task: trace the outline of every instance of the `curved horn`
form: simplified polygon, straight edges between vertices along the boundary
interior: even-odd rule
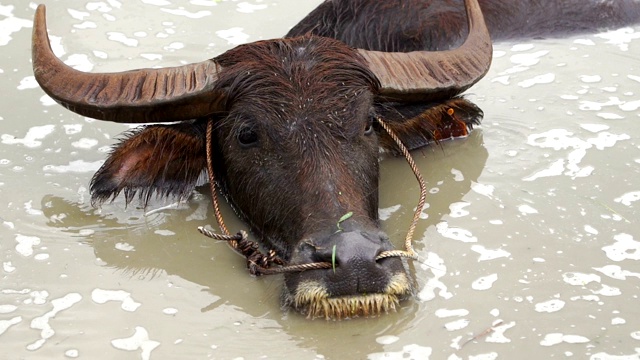
[[[380,96],[387,100],[394,101],[431,101],[460,94],[481,79],[489,69],[492,57],[492,46],[490,36],[477,0],[465,0],[465,7],[467,12],[469,33],[467,38],[461,46],[455,49],[443,51],[416,51],[407,53],[371,51],[359,49],[359,53],[368,61],[370,69],[378,78],[381,83]]]
[[[35,13],[32,41],[32,53],[33,71],[36,79],[44,91],[61,105],[78,114],[102,120],[136,123],[155,122],[168,122],[191,119],[204,116],[220,110],[223,103],[224,95],[214,87],[221,68],[212,60],[178,67],[155,69],[142,69],[118,73],[84,73],[69,67],[56,57],[51,48],[46,28],[45,5],[39,5]]]

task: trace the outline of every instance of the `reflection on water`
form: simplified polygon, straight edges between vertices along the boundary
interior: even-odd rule
[[[213,222],[206,186],[182,204],[158,201],[145,208],[125,207],[122,198],[95,210],[89,203],[88,183],[118,135],[130,126],[98,122],[75,115],[55,104],[39,90],[31,74],[29,52],[32,5],[15,2],[0,7],[0,92],[4,95],[0,109],[0,245],[2,260],[0,296],[0,338],[4,352],[18,358],[328,358],[509,358],[521,358],[523,354],[600,359],[637,358],[640,336],[638,301],[640,274],[640,233],[634,219],[638,218],[640,158],[637,124],[640,116],[640,30],[628,29],[561,40],[542,40],[496,45],[494,65],[486,78],[473,88],[470,97],[486,111],[483,126],[469,136],[413,153],[430,191],[414,239],[422,261],[407,264],[416,278],[416,295],[397,312],[379,318],[340,322],[310,321],[279,308],[281,277],[249,277],[243,261],[225,245],[200,235],[196,228]],[[53,48],[67,63],[85,71],[112,71],[138,67],[170,66],[213,56],[241,42],[279,36],[319,2],[280,1],[276,2],[193,1],[178,5],[169,1],[48,3]],[[418,185],[404,159],[383,158],[380,188],[380,212],[385,230],[399,246],[406,233],[418,199]],[[231,229],[247,228],[225,207],[224,216]]]

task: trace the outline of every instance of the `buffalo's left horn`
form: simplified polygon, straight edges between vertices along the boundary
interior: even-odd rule
[[[398,52],[384,52],[359,49],[359,53],[368,61],[370,70],[376,75],[381,84],[380,95],[383,99],[393,101],[433,101],[458,95],[470,87],[482,78],[490,67],[492,56],[492,46],[490,36],[477,0],[464,0],[468,19],[468,37],[462,45],[455,49],[443,51],[417,51],[404,53]]]
[[[35,13],[32,41],[32,59],[35,78],[45,92],[63,106],[76,113],[96,119],[127,123],[168,122],[197,118],[219,111],[223,103],[224,95],[215,86],[220,68],[213,60],[178,67],[157,69],[142,69],[117,73],[84,73],[69,67],[56,57],[51,48],[46,28],[45,5],[39,5]]]

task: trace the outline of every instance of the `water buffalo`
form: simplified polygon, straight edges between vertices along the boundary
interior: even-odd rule
[[[311,317],[340,318],[373,315],[391,310],[412,293],[412,283],[400,258],[378,222],[378,149],[400,154],[404,147],[414,149],[445,138],[464,136],[481,119],[482,111],[459,95],[487,74],[491,62],[492,50],[489,31],[497,38],[546,35],[637,22],[640,5],[634,1],[481,1],[484,17],[476,0],[411,1],[337,0],[325,2],[294,27],[285,38],[244,44],[207,61],[178,67],[97,74],[80,73],[61,62],[52,52],[46,30],[44,6],[39,6],[35,14],[33,42],[33,68],[36,79],[47,94],[73,112],[101,120],[134,123],[174,123],[141,127],[128,134],[115,148],[91,181],[92,201],[97,204],[123,193],[128,203],[138,197],[144,204],[154,195],[187,198],[206,168],[239,215],[247,222],[260,242],[287,265],[332,264],[330,268],[285,273],[282,302]]]

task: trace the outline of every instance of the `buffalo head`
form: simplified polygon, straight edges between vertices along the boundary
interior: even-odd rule
[[[152,195],[188,197],[201,173],[207,166],[207,150],[221,189],[239,215],[249,223],[257,237],[290,265],[332,261],[334,268],[285,274],[283,302],[312,317],[340,318],[375,314],[395,308],[398,302],[412,293],[412,285],[400,257],[377,257],[394,247],[378,225],[378,156],[380,147],[394,153],[399,149],[377,122],[382,118],[407,147],[415,148],[441,138],[463,135],[482,115],[477,107],[457,96],[476,82],[487,72],[491,59],[491,43],[477,1],[466,0],[471,35],[462,46],[455,50],[436,52],[387,53],[355,49],[331,38],[308,36],[256,42],[240,46],[205,62],[172,68],[135,70],[121,73],[87,74],[66,66],[51,51],[46,30],[44,6],[37,8],[33,39],[33,65],[35,77],[45,92],[71,111],[97,119],[128,123],[178,122],[170,125],[151,125],[131,132],[113,151],[91,182],[92,200],[99,203],[124,193],[128,202],[138,195],[144,203]],[[213,124],[210,137],[206,136],[208,124]]]

